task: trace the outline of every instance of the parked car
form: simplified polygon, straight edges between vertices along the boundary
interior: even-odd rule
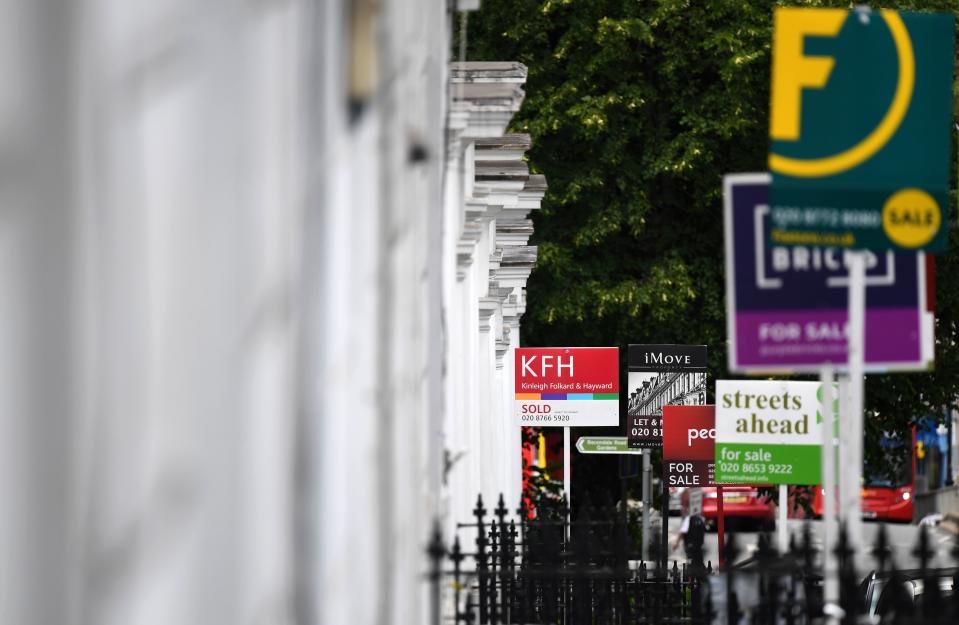
[[[937,527],[941,524],[945,517],[942,513],[933,513],[925,516],[919,520],[918,525],[928,527]]]
[[[760,494],[759,488],[745,486],[723,486],[723,509],[725,520],[740,523],[744,521],[750,521],[766,529],[771,529],[775,521],[776,509],[775,503],[768,497]],[[703,487],[703,515],[712,529],[716,527],[718,515],[718,496],[716,487]]]
[[[860,590],[867,613],[873,623],[879,623],[879,616],[885,614],[891,606],[893,594],[889,585],[890,573],[877,573],[873,571],[864,578],[860,586]],[[902,578],[906,594],[916,606],[921,605],[924,588],[924,576],[931,575],[938,580],[940,591],[946,601],[951,601],[951,597],[954,591],[953,580],[956,573],[956,568],[941,568],[925,571],[916,569],[897,572]]]

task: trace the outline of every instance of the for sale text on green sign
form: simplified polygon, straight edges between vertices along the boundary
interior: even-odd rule
[[[758,484],[820,484],[822,406],[818,393],[820,384],[816,382],[719,380],[716,385],[716,400],[715,477],[717,483]]]
[[[863,10],[783,8],[775,9],[772,66],[769,167],[772,173],[769,239],[772,245],[826,246],[865,249],[944,250],[947,242],[950,147],[954,53],[954,17],[947,15]]]

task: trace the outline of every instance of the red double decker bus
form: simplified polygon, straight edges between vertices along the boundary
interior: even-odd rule
[[[913,519],[913,502],[915,493],[916,473],[915,441],[917,434],[913,428],[912,439],[907,456],[893,472],[889,470],[898,460],[903,441],[886,435],[880,441],[884,460],[879,462],[879,466],[871,466],[867,461],[863,473],[863,484],[861,490],[861,508],[863,518],[906,523],[911,523]],[[821,518],[823,513],[823,489],[817,485],[814,489],[812,508],[816,518]],[[795,504],[796,516],[801,516]]]

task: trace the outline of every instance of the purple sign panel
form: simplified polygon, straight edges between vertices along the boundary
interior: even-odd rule
[[[729,368],[735,372],[775,371],[814,372],[827,362],[841,368],[848,361],[846,333],[848,284],[847,253],[843,249],[795,246],[773,246],[768,243],[769,197],[769,174],[741,174],[725,176],[724,186]],[[926,292],[924,253],[867,252],[865,334],[865,364],[868,371],[911,370],[928,369],[933,359],[933,315],[925,310]]]

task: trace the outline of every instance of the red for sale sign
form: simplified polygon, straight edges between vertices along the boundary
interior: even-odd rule
[[[693,406],[678,406],[668,405],[663,407],[663,451],[664,475],[669,486],[677,486],[698,487],[715,485],[715,405]]]
[[[514,414],[519,425],[556,426],[619,426],[619,348],[591,348],[516,348],[514,359]]]

